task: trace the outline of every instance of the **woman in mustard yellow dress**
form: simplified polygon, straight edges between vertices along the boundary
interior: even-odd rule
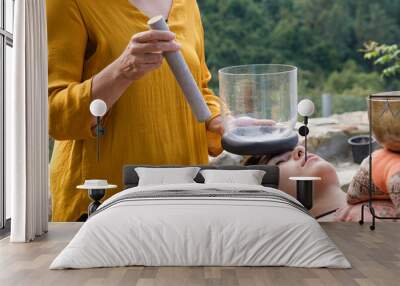
[[[52,221],[76,221],[86,214],[89,201],[86,192],[75,189],[86,179],[102,178],[118,185],[120,192],[122,185],[122,168],[124,164],[174,164],[191,165],[208,163],[208,153],[217,154],[220,150],[218,133],[221,129],[217,97],[206,87],[210,77],[205,61],[203,28],[196,0],[98,0],[94,1],[76,0],[47,0],[49,67],[49,132],[55,143],[51,164]],[[208,123],[198,123],[192,113],[175,78],[161,55],[162,52],[181,50],[212,114]],[[107,103],[108,110],[103,123],[107,133],[101,139],[101,160],[96,160],[96,140],[93,134],[94,120],[89,111],[90,102],[98,97]],[[160,14],[167,18],[171,32],[148,31],[147,22],[149,18]]]

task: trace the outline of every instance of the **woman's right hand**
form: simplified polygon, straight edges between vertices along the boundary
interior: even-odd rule
[[[180,45],[175,40],[175,34],[169,31],[164,31],[151,30],[135,34],[131,39],[127,47],[118,59],[114,62],[117,75],[131,82],[138,79],[147,73],[160,67],[162,63],[163,57],[162,52],[177,51],[180,49]]]
[[[114,105],[126,89],[131,85],[133,81],[138,79],[147,73],[159,67],[162,63],[163,57],[162,52],[177,51],[181,48],[175,40],[175,34],[169,31],[161,31],[151,30],[136,34],[132,37],[127,47],[124,51],[117,59],[94,76],[92,84],[92,100],[97,99],[104,100],[109,110]],[[92,122],[92,126],[96,126],[96,120],[94,116]]]

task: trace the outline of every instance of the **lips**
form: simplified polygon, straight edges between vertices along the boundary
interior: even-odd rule
[[[302,167],[303,167],[310,162],[314,161],[319,160],[319,157],[317,155],[313,154],[308,154],[307,157],[307,161],[305,161],[305,156],[302,157]]]

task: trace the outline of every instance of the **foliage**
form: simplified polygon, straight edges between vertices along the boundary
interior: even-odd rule
[[[319,103],[318,97],[325,92],[340,96],[366,96],[370,93],[400,87],[398,82],[386,78],[382,79],[375,70],[375,66],[365,61],[359,50],[365,42],[372,40],[379,42],[392,43],[400,43],[400,1],[384,0],[337,0],[333,1],[319,0],[198,0],[204,25],[207,62],[213,77],[210,87],[217,89],[218,69],[226,66],[255,63],[278,63],[295,65],[300,68],[299,81],[299,97],[311,97]],[[353,102],[363,108],[359,103]]]
[[[364,52],[364,58],[368,60],[374,60],[374,64],[384,66],[382,73],[383,77],[392,77],[400,74],[400,47],[396,44],[391,45],[381,44],[371,41],[364,44],[364,49],[360,51]]]
[[[379,73],[375,72],[367,72],[363,70],[352,59],[343,65],[343,69],[340,71],[335,71],[330,74],[327,78],[325,84],[325,90],[330,93],[342,95],[351,95],[364,96],[385,88],[384,82],[380,77]]]

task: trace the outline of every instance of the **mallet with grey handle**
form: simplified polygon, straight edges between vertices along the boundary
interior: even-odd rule
[[[174,52],[165,52],[163,53],[171,69],[185,96],[187,101],[191,107],[192,111],[199,122],[204,122],[211,117],[211,113],[185,61],[182,55],[179,51]],[[152,18],[148,21],[148,25],[152,30],[156,30],[169,31],[169,28],[166,22],[162,16],[157,16]]]

